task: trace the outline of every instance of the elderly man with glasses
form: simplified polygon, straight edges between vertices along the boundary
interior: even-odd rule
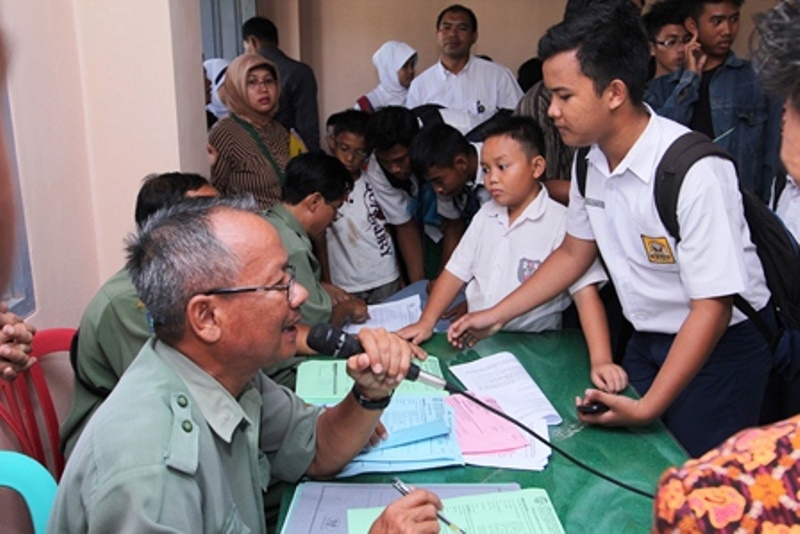
[[[326,477],[335,474],[367,443],[393,391],[408,371],[411,357],[422,352],[385,331],[362,330],[359,337],[365,351],[347,360],[347,371],[355,381],[353,392],[335,407],[324,410],[306,405],[289,390],[272,382],[259,370],[294,355],[299,309],[307,294],[302,285],[294,283],[287,254],[274,227],[252,211],[253,204],[233,199],[194,199],[155,214],[128,244],[128,268],[137,290],[153,316],[155,332],[83,432],[70,459],[60,485],[49,528],[52,532],[267,532],[262,501],[271,480],[297,481],[302,476]],[[438,533],[435,511],[442,505],[434,495],[420,490],[389,508],[372,532],[392,532],[419,526]]]

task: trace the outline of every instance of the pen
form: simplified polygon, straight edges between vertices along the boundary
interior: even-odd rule
[[[449,520],[442,514],[439,512],[437,512],[437,516],[439,520],[443,522],[448,528],[452,532],[459,534],[466,534],[466,532]],[[411,492],[410,488],[403,483],[399,478],[393,476],[392,482],[392,486],[400,493],[404,496],[409,494]]]

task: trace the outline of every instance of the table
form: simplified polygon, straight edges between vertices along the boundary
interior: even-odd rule
[[[578,421],[574,406],[574,398],[590,386],[588,355],[582,333],[567,330],[539,334],[501,333],[481,341],[472,349],[460,351],[447,343],[444,334],[437,334],[423,346],[429,353],[438,357],[444,367],[467,362],[502,351],[508,351],[514,354],[548,397],[564,421],[559,425],[549,427],[552,442],[585,463],[611,476],[653,494],[659,476],[668,466],[682,464],[688,456],[660,422],[646,427],[610,428],[585,425]],[[554,451],[545,470],[537,472],[467,466],[403,473],[402,478],[407,483],[423,486],[427,483],[484,483],[517,482],[523,487],[540,487],[546,490],[567,533],[647,533],[652,527],[653,501],[625,490],[583,470]],[[369,474],[342,480],[357,482],[389,482],[391,474]],[[291,499],[289,494],[285,499],[281,519]],[[452,380],[448,370],[445,375]]]

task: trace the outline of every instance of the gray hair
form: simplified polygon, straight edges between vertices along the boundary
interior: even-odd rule
[[[756,68],[766,89],[784,99],[788,98],[794,107],[800,111],[800,0],[784,0],[768,12],[755,15],[758,41],[755,46],[754,57]]]
[[[186,306],[192,297],[215,288],[231,285],[235,280],[241,268],[240,259],[214,235],[210,218],[216,211],[225,210],[255,212],[257,205],[251,197],[230,197],[226,198],[200,198],[188,199],[166,209],[160,210],[148,218],[144,226],[126,239],[128,257],[127,268],[140,297],[152,316],[156,335],[166,341],[173,342],[183,338]]]

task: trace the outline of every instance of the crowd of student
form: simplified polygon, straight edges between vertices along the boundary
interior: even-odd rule
[[[444,9],[435,23],[441,58],[415,79],[416,51],[404,42],[388,41],[373,56],[381,84],[326,121],[327,156],[317,150],[316,82],[309,68],[280,52],[275,25],[259,17],[243,25],[246,53],[226,65],[207,64],[220,118],[209,132],[211,179],[178,173],[148,176],[137,199],[137,234],[129,239],[129,263],[103,286],[83,316],[78,334],[75,399],[61,434],[69,459],[51,524],[53,531],[138,529],[157,524],[185,531],[217,531],[242,525],[259,532],[268,522],[260,496],[275,502],[274,482],[335,473],[367,442],[385,437],[378,418],[411,360],[442,318],[454,320],[446,332],[451,343],[464,348],[502,329],[529,332],[563,328],[573,301],[589,350],[592,388],[580,393],[576,405],[603,403],[608,411],[577,416],[586,423],[614,426],[648,424],[660,418],[692,457],[699,457],[742,429],[797,413],[799,406],[793,389],[775,413],[761,413],[776,381],[769,342],[755,324],[733,306],[733,295],[742,296],[772,328],[776,325],[766,281],[743,214],[740,187],[771,203],[793,232],[800,227],[795,176],[799,174],[800,73],[796,65],[800,4],[787,0],[760,19],[762,83],[751,64],[732,53],[742,0],[660,0],[642,14],[629,0],[569,0],[562,22],[550,28],[538,43],[543,78],[524,94],[508,68],[471,54],[479,24],[472,10],[458,4]],[[361,330],[365,353],[347,361],[356,386],[341,405],[323,412],[304,406],[292,392],[297,364],[310,353],[305,337],[314,322],[359,323],[368,319],[367,305],[417,291],[426,303],[420,320],[396,333]],[[771,506],[740,506],[740,515],[721,526],[718,515],[699,513],[691,492],[704,465],[738,454],[731,444],[663,477],[656,525],[666,530],[680,524],[726,528],[750,522],[786,520]],[[681,238],[669,235],[656,210],[653,191],[655,168],[672,143],[689,129],[701,132],[731,153],[737,164],[718,157],[705,157],[689,169],[677,199]],[[419,490],[389,507],[373,527],[373,532],[436,531],[437,496]],[[10,379],[28,364],[24,351],[35,329],[3,312],[2,377]],[[758,436],[761,449],[779,450],[768,439],[793,440],[796,419]],[[618,337],[615,301],[634,330],[629,339]],[[748,503],[759,497],[741,476],[735,489]],[[775,456],[763,465],[795,472]],[[704,485],[722,484],[723,474],[717,471]],[[583,165],[584,187],[570,179]],[[640,398],[620,394],[630,384]]]

